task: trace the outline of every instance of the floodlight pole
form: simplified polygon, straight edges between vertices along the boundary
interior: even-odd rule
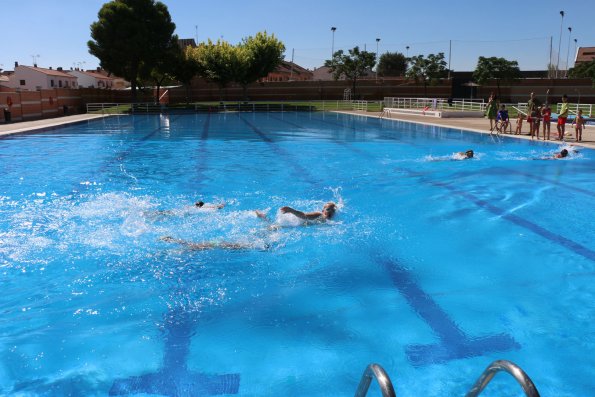
[[[448,78],[450,81],[451,73],[451,54],[452,44],[452,40],[449,40],[449,54],[448,71]]]
[[[565,77],[568,77],[569,63],[568,65],[569,57],[569,51],[570,47],[571,37],[572,28],[570,27],[568,27],[569,35],[567,52],[566,65],[566,70]]]
[[[559,43],[559,47],[557,56],[556,73],[556,78],[558,77],[559,69],[559,65],[561,46],[562,33],[563,23],[563,19],[565,14],[564,11],[560,11],[561,19],[560,32]]]
[[[380,38],[376,38],[377,47],[376,52],[376,63],[377,61],[376,68],[376,83],[378,80],[378,57],[379,47],[379,43],[381,39]]]
[[[332,35],[332,43],[331,58],[333,64],[334,62],[334,40],[335,32],[337,28],[335,27],[331,27]]]

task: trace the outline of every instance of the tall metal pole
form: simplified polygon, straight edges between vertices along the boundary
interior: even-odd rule
[[[294,61],[294,49],[292,49],[291,67],[290,77],[290,81],[294,80],[293,79],[293,75]]]
[[[377,61],[376,68],[376,83],[378,80],[378,60],[379,44],[380,38],[376,38],[377,47],[376,52],[376,63]]]
[[[406,56],[408,59],[408,53],[410,46],[406,46]]]
[[[452,40],[449,40],[449,54],[448,71],[448,79],[450,79],[451,71],[451,54],[452,44]]]
[[[575,37],[574,41],[575,45],[574,55],[575,59],[575,63],[576,63],[576,59],[578,54],[577,51],[577,40]]]
[[[558,77],[559,71],[559,65],[561,46],[562,33],[563,19],[565,14],[564,11],[560,11],[561,18],[560,33],[559,42],[559,46],[557,58],[556,71],[556,77]]]
[[[198,27],[199,26],[195,25],[195,33],[196,45],[198,45]]]
[[[553,36],[550,36],[550,49],[549,53],[548,70],[548,78],[552,79],[552,67],[553,69],[552,60],[552,50]]]
[[[331,59],[333,63],[334,61],[334,38],[335,32],[337,28],[335,27],[331,27],[332,35],[332,42]]]
[[[569,34],[568,43],[567,53],[566,64],[566,68],[565,77],[568,77],[569,61],[569,51],[570,47],[571,37],[572,28],[570,27],[568,27]]]

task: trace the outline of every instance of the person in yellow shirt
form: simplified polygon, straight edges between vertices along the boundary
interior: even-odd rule
[[[562,97],[562,103],[559,115],[558,116],[557,126],[558,136],[558,140],[563,140],[565,132],[565,126],[567,119],[569,111],[568,106],[568,100],[567,95],[564,94]]]

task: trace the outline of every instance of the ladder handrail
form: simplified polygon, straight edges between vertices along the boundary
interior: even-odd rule
[[[514,377],[523,389],[527,397],[540,397],[539,393],[529,376],[517,365],[507,360],[498,360],[493,362],[487,367],[471,389],[466,395],[466,397],[476,397],[481,393],[496,374],[501,371],[505,371]]]
[[[375,377],[381,390],[383,397],[397,397],[391,381],[388,375],[382,367],[378,364],[373,363],[368,365],[363,374],[355,394],[355,397],[365,397],[371,383],[373,377]]]

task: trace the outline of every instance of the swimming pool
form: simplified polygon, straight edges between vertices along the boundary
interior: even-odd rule
[[[0,302],[0,394],[31,395],[183,395],[308,396],[353,395],[365,366],[375,361],[388,370],[399,396],[463,396],[491,361],[507,358],[524,368],[544,396],[585,396],[593,393],[595,293],[594,152],[585,148],[560,161],[534,160],[560,151],[558,144],[525,141],[394,121],[327,113],[241,113],[116,117],[0,140],[0,271],[3,293]],[[313,212],[329,200],[340,205],[338,216],[327,224],[297,227],[276,209],[285,205]],[[254,249],[194,251],[160,239],[165,236],[191,241],[226,241],[250,245]],[[498,375],[482,396],[521,395],[520,388],[510,376]],[[264,210],[284,228],[270,229],[252,210]],[[192,205],[196,200],[227,205],[221,210],[196,209]],[[452,153],[474,149],[473,160],[452,161]]]

